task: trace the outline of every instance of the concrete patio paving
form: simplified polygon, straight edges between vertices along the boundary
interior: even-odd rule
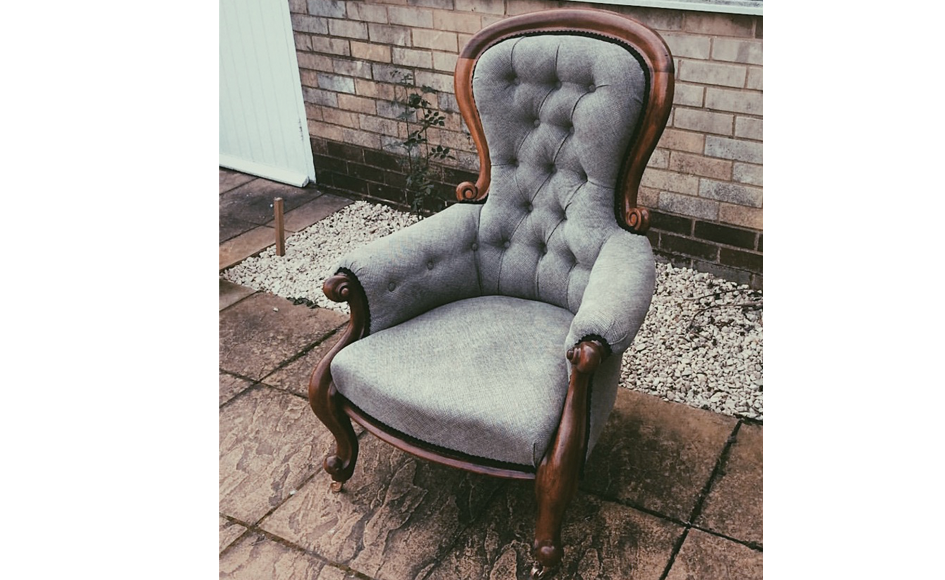
[[[535,509],[532,485],[470,474],[416,459],[359,430],[361,450],[354,476],[339,495],[328,492],[330,479],[320,464],[334,443],[309,408],[306,396],[308,376],[347,320],[335,311],[293,304],[282,298],[220,280],[219,314],[220,577],[248,579],[391,580],[414,579],[528,579]],[[589,462],[577,496],[569,508],[564,524],[565,560],[555,578],[660,580],[762,579],[763,541],[762,494],[763,426],[621,388],[615,408]],[[271,201],[275,196],[285,199],[287,229],[297,232],[351,202],[313,188],[299,189],[220,169],[220,271],[274,243]]]

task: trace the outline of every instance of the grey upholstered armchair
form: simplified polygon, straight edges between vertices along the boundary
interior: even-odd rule
[[[458,186],[459,204],[345,256],[323,289],[329,298],[350,304],[351,320],[342,337],[314,370],[309,388],[311,407],[336,438],[336,450],[324,460],[336,491],[352,476],[359,448],[349,417],[383,440],[425,459],[493,476],[536,480],[537,513],[533,576],[541,577],[558,566],[564,553],[559,534],[566,507],[575,492],[584,461],[598,439],[615,400],[622,356],[644,320],[654,288],[654,261],[646,233],[649,215],[635,204],[641,175],[666,123],[673,96],[673,62],[666,45],[656,33],[631,20],[603,11],[553,10],[502,20],[474,36],[459,57],[455,78],[457,100],[480,155],[478,183]]]

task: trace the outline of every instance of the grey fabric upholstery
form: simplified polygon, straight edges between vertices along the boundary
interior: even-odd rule
[[[646,78],[637,60],[627,51],[608,42],[582,36],[544,35],[506,40],[489,49],[479,60],[473,75],[473,92],[489,145],[493,180],[488,199],[481,213],[478,261],[484,294],[500,294],[540,300],[577,312],[592,268],[603,243],[620,230],[615,218],[614,191],[624,153],[633,133],[642,105]]]
[[[334,270],[345,268],[356,276],[366,293],[371,317],[369,331],[374,332],[397,324],[439,305],[480,294],[475,256],[480,206],[457,205],[391,235],[374,241],[346,255]]]
[[[332,362],[331,372],[338,391],[372,417],[419,440],[472,455],[524,466],[537,466],[558,424],[569,380],[564,345],[565,335],[574,315],[566,310],[540,302],[500,296],[489,296],[454,302],[362,339],[343,349]]]
[[[338,265],[354,274],[365,289],[370,311],[369,336],[344,348],[331,363],[332,376],[338,390],[365,412],[394,429],[427,443],[496,461],[537,466],[559,422],[570,370],[564,353],[583,338],[596,337],[606,342],[613,354],[598,368],[591,381],[590,453],[615,401],[622,352],[630,345],[649,308],[656,274],[648,238],[622,230],[615,219],[615,189],[622,161],[641,113],[647,78],[630,52],[600,39],[569,34],[517,37],[497,44],[482,54],[473,74],[473,90],[490,151],[493,178],[485,204],[459,204],[350,254]]]

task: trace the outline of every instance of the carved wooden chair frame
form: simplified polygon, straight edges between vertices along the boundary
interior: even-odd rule
[[[566,353],[573,367],[559,427],[537,470],[507,465],[437,447],[399,433],[364,413],[337,391],[332,381],[330,365],[338,351],[368,335],[368,301],[356,278],[343,271],[327,279],[322,290],[330,300],[349,303],[350,321],[338,341],[319,363],[311,376],[308,391],[311,408],[336,439],[336,450],[325,458],[323,466],[333,479],[332,490],[337,492],[352,475],[358,455],[358,441],[352,426],[352,419],[373,435],[395,447],[426,460],[480,474],[504,478],[535,481],[538,512],[532,554],[535,561],[531,576],[539,579],[557,568],[562,558],[561,528],[565,510],[577,489],[587,450],[588,386],[592,374],[609,352],[599,341],[586,339]],[[491,175],[489,151],[473,95],[472,76],[478,58],[491,46],[512,37],[541,34],[570,34],[587,35],[613,42],[633,51],[647,74],[649,89],[636,137],[629,145],[617,185],[615,199],[615,218],[624,228],[643,235],[649,226],[648,210],[637,206],[637,194],[643,171],[661,135],[670,112],[674,90],[674,63],[663,39],[644,25],[614,13],[584,9],[559,9],[522,15],[499,21],[476,34],[459,55],[454,78],[456,98],[478,152],[480,169],[476,183],[465,182],[456,187],[459,202],[483,202],[488,194]]]

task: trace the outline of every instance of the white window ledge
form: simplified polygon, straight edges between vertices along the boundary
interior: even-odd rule
[[[761,16],[763,12],[763,0],[757,0],[584,0],[594,3],[603,4],[657,8],[736,14],[756,15]]]

